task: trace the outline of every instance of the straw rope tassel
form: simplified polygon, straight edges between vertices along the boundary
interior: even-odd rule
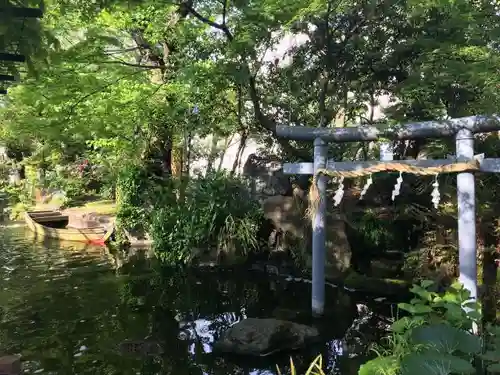
[[[479,159],[465,162],[461,162],[434,167],[419,167],[411,165],[394,162],[382,163],[355,171],[337,171],[325,169],[319,169],[315,174],[308,195],[309,203],[309,207],[306,213],[308,217],[312,217],[317,211],[320,199],[317,184],[317,180],[320,175],[331,177],[355,178],[362,177],[375,173],[384,172],[396,172],[427,176],[431,175],[434,176],[446,173],[457,173],[471,171],[478,171],[480,167]]]
[[[369,177],[365,183],[365,184],[360,194],[359,200],[363,200],[363,199],[367,192],[369,188],[372,184],[373,183],[372,176],[370,173]]]

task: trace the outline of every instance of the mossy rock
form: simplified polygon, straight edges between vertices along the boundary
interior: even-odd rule
[[[278,352],[295,350],[321,341],[319,332],[316,328],[309,326],[288,321],[276,319],[269,319],[248,318],[237,323],[224,332],[221,336],[214,344],[213,349],[215,353],[220,353],[262,357],[271,355]]]
[[[387,278],[398,277],[402,274],[403,262],[404,261],[400,260],[378,259],[376,260],[372,260],[370,265],[371,271],[371,276],[378,278]]]

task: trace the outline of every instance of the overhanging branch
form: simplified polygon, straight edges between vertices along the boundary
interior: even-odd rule
[[[224,12],[223,17],[224,23],[221,24],[213,21],[203,16],[199,13],[191,6],[185,4],[185,7],[189,13],[202,22],[212,27],[222,31],[226,36],[229,41],[232,41],[234,38],[230,31],[225,23],[225,15],[226,11],[224,6]]]

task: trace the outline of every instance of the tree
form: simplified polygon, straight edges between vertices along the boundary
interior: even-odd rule
[[[258,2],[197,0],[182,2],[138,0],[132,2],[121,0],[102,1],[99,8],[85,0],[50,0],[48,4],[42,30],[57,38],[61,47],[46,49],[50,64],[39,77],[30,78],[10,92],[9,106],[1,111],[3,138],[12,142],[28,144],[33,149],[50,148],[55,155],[69,155],[68,149],[107,166],[112,176],[128,162],[148,167],[153,175],[164,177],[189,168],[190,146],[195,138],[213,134],[225,137],[240,133],[244,142],[251,135],[271,145],[279,144],[287,160],[311,160],[311,146],[279,139],[276,135],[276,124],[319,126],[351,126],[361,123],[380,124],[373,108],[382,94],[394,101],[385,112],[387,122],[438,119],[476,114],[492,114],[498,106],[499,62],[498,44],[499,20],[495,6],[488,1],[445,0],[435,1],[363,0],[355,3],[338,0],[267,0]],[[361,142],[353,145],[332,145],[331,152],[335,160],[376,158],[377,145]],[[450,151],[450,144],[431,142],[396,143],[397,157],[417,157],[422,150],[443,157]],[[279,42],[295,36],[302,40],[288,50],[285,57],[269,53]],[[418,194],[413,191],[407,197],[409,203],[419,202]],[[426,182],[420,178],[419,186],[426,192]],[[61,161],[62,156],[50,157],[54,164]],[[184,166],[177,168],[179,158]]]
[[[51,12],[44,21],[46,27],[61,40],[61,48],[50,52],[51,65],[45,68],[43,76],[29,79],[12,91],[10,97],[10,104],[3,112],[2,120],[5,139],[35,140],[57,151],[76,143],[110,155],[109,159],[122,162],[125,158],[144,157],[158,149],[163,159],[168,158],[173,138],[192,133],[206,134],[212,132],[228,134],[228,127],[234,126],[231,120],[235,118],[235,96],[229,87],[219,88],[217,81],[210,85],[202,85],[204,77],[211,74],[213,67],[206,61],[180,69],[166,68],[165,64],[147,50],[146,44],[137,31],[131,31],[132,14],[104,13],[90,22],[82,22],[74,16],[65,18],[57,12],[57,8],[50,8]],[[198,107],[198,115],[193,114],[194,107]],[[63,36],[71,30],[71,37]],[[134,57],[138,62],[133,64]]]
[[[106,1],[98,10],[79,0],[49,2],[50,15],[46,23],[56,35],[72,30],[85,30],[85,38],[59,56],[60,64],[72,64],[75,58],[81,65],[73,67],[88,77],[85,81],[58,81],[75,90],[54,98],[59,102],[77,90],[83,92],[82,98],[74,98],[56,113],[74,115],[95,97],[102,104],[102,96],[96,94],[120,81],[119,74],[131,74],[130,80],[142,79],[141,84],[169,86],[172,98],[182,86],[184,102],[170,104],[169,116],[176,112],[174,123],[204,123],[204,128],[192,131],[204,134],[222,129],[215,124],[232,122],[222,134],[251,127],[250,131],[275,136],[276,123],[334,126],[336,118],[343,114],[344,122],[336,125],[349,125],[360,120],[374,122],[364,115],[367,103],[376,101],[377,96],[387,93],[400,101],[391,115],[396,120],[463,115],[465,109],[487,113],[494,109],[491,98],[496,96],[495,68],[498,64],[496,51],[491,48],[498,32],[498,20],[493,6],[486,2],[430,2],[422,3],[366,0],[356,4],[333,1],[300,1],[270,0],[258,3],[197,1],[181,3],[138,1],[131,5],[121,1]],[[286,35],[301,34],[306,41],[288,51],[291,62],[263,59],[265,52]],[[238,92],[243,98],[242,112],[250,109],[256,121],[238,125]],[[296,156],[306,156],[308,150],[278,139],[284,150]],[[200,108],[197,121],[190,121],[189,111],[196,105]],[[157,104],[162,106],[165,93],[160,89]],[[92,90],[104,77],[111,78],[96,90]],[[184,133],[186,128],[176,128],[174,133]]]

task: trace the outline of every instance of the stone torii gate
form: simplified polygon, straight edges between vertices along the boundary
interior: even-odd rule
[[[320,128],[296,126],[277,126],[276,132],[279,137],[292,140],[314,142],[314,163],[285,163],[283,169],[285,174],[315,175],[319,200],[312,216],[312,252],[313,256],[312,275],[312,314],[318,316],[323,315],[325,300],[325,250],[326,244],[325,229],[327,204],[326,199],[326,176],[316,175],[322,171],[357,171],[393,160],[392,144],[386,140],[405,140],[431,138],[454,137],[456,141],[456,157],[440,160],[398,160],[391,163],[422,168],[430,168],[444,166],[462,162],[470,162],[474,160],[474,134],[500,130],[500,116],[475,116],[444,121],[437,121],[410,123],[404,125],[384,128],[372,126],[364,126],[341,128]],[[465,288],[469,290],[473,299],[477,298],[476,218],[475,213],[475,183],[473,171],[466,171],[457,174],[459,267],[460,279]],[[358,142],[361,141],[380,141],[381,161],[337,162],[327,158],[328,142]],[[500,159],[485,159],[480,160],[479,171],[484,172],[500,173]]]

